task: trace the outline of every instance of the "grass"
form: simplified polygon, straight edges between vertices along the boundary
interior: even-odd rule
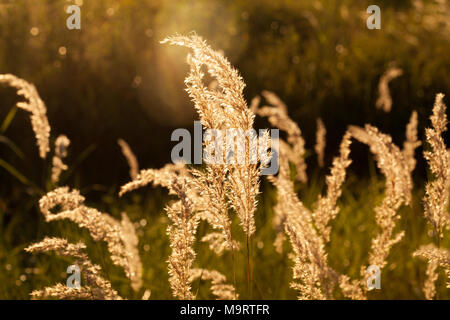
[[[75,241],[82,239],[86,242],[92,262],[102,265],[104,274],[124,298],[140,299],[145,289],[151,289],[151,299],[172,299],[168,278],[166,261],[170,253],[169,243],[166,231],[168,220],[163,210],[166,203],[172,199],[160,187],[154,190],[143,190],[119,200],[116,196],[116,190],[111,190],[102,197],[99,207],[118,218],[122,210],[126,211],[133,222],[142,223],[138,229],[140,254],[144,266],[143,287],[138,293],[134,293],[123,271],[111,263],[105,244],[101,242],[94,242],[86,231],[80,230],[75,224],[68,222],[57,222],[45,223],[32,200],[26,201],[13,217],[7,219],[4,208],[0,207],[0,228],[3,232],[0,241],[0,299],[28,299],[30,291],[60,282],[65,283],[67,276],[65,270],[71,264],[71,260],[52,255],[33,255],[22,251],[28,244],[41,239],[45,236],[59,236]],[[359,180],[356,175],[351,175],[345,184],[343,195],[339,203],[340,213],[334,222],[328,251],[330,264],[341,272],[357,278],[361,265],[367,262],[370,242],[375,225],[373,209],[383,198],[383,180],[374,174],[370,179]],[[263,182],[264,193],[259,197],[260,204],[256,213],[256,233],[253,239],[254,279],[257,284],[251,297],[247,295],[245,267],[237,267],[237,290],[243,298],[268,299],[296,299],[296,292],[288,286],[292,278],[292,262],[288,257],[289,245],[287,240],[282,255],[278,254],[272,245],[275,234],[272,227],[273,206],[276,201],[276,194],[269,182]],[[426,266],[424,262],[411,256],[420,245],[433,241],[428,235],[429,231],[424,219],[421,201],[423,194],[422,187],[414,190],[413,204],[409,207],[403,207],[400,212],[402,217],[398,227],[406,231],[405,237],[392,250],[388,259],[389,265],[382,272],[381,289],[370,292],[368,297],[372,299],[423,299],[421,288],[424,280]],[[231,254],[226,252],[221,258],[207,248],[207,244],[197,242],[195,249],[198,253],[194,266],[213,267],[232,280],[232,272],[230,268]],[[308,186],[298,186],[300,197],[308,206],[323,188],[323,180],[316,171]],[[204,281],[195,281],[192,286],[200,299],[211,299],[210,284]],[[450,295],[446,288],[444,275],[440,274],[437,284],[438,294],[441,299],[449,299]],[[236,252],[236,266],[245,266],[245,251]],[[244,235],[234,218],[233,231],[237,239],[243,241]],[[199,236],[205,235],[209,228],[205,222],[199,225]],[[34,268],[38,268],[39,274],[28,273]],[[442,245],[448,246],[448,237]],[[20,279],[22,275],[26,276],[25,282]]]
[[[164,1],[144,10],[145,4],[107,0],[103,4],[85,3],[82,11],[90,11],[83,23],[87,28],[81,32],[68,33],[57,25],[66,18],[64,11],[57,9],[64,1],[47,1],[38,7],[29,0],[0,7],[1,41],[0,64],[6,72],[12,72],[35,83],[48,105],[48,116],[52,125],[52,136],[41,143],[52,146],[57,133],[66,133],[72,142],[60,184],[80,190],[87,200],[87,205],[109,213],[117,220],[124,210],[136,224],[143,267],[143,288],[134,293],[122,269],[112,264],[105,242],[94,242],[88,232],[67,221],[46,223],[38,207],[39,198],[56,187],[50,180],[50,161],[39,159],[31,139],[21,139],[28,114],[13,106],[12,90],[1,89],[2,103],[8,107],[0,108],[0,269],[0,299],[27,299],[31,291],[65,281],[67,267],[74,260],[53,255],[24,253],[24,248],[46,236],[59,236],[74,242],[83,240],[94,263],[102,265],[102,274],[124,298],[139,299],[147,288],[153,299],[172,299],[166,263],[172,252],[166,228],[170,222],[164,208],[176,199],[161,188],[146,188],[120,198],[117,194],[126,171],[117,163],[125,163],[113,145],[124,133],[142,163],[156,167],[167,161],[166,153],[147,150],[169,150],[169,139],[142,138],[150,130],[157,138],[191,121],[192,112],[182,89],[183,60],[162,51],[159,41],[168,34],[197,30],[228,55],[242,73],[247,84],[246,99],[266,88],[276,91],[290,105],[289,114],[294,121],[288,136],[298,137],[295,126],[299,124],[308,149],[312,147],[315,120],[320,116],[327,127],[326,168],[330,166],[338,141],[349,124],[356,125],[371,123],[392,136],[398,146],[404,138],[404,121],[414,108],[419,115],[421,141],[425,141],[423,127],[429,127],[430,103],[436,92],[447,92],[450,81],[445,51],[449,43],[448,5],[444,3],[398,1],[394,4],[382,1],[382,32],[366,30],[364,12],[367,1],[283,1],[276,3],[266,0],[254,4],[241,1],[232,4],[201,0],[191,7]],[[290,286],[293,277],[290,241],[285,241],[283,253],[277,253],[273,245],[275,234],[272,224],[277,195],[273,185],[263,178],[255,216],[256,233],[249,238],[253,226],[247,222],[245,235],[236,215],[232,213],[232,235],[243,246],[233,259],[228,251],[221,258],[208,249],[207,244],[196,241],[193,248],[197,254],[193,267],[216,269],[226,275],[229,283],[233,280],[232,259],[236,268],[236,288],[241,298],[270,299],[294,299],[298,295]],[[382,203],[385,182],[370,159],[368,177],[365,163],[352,149],[352,165],[338,201],[340,212],[332,222],[331,242],[325,244],[330,267],[339,273],[361,280],[360,267],[368,265],[371,241],[379,230],[373,210]],[[368,299],[422,299],[426,263],[411,256],[420,246],[436,240],[424,217],[423,200],[425,183],[434,179],[426,177],[422,149],[417,154],[416,182],[410,206],[400,208],[396,229],[406,231],[403,239],[393,246],[382,274],[381,289],[368,292]],[[294,185],[300,199],[310,210],[319,195],[324,192],[327,169],[317,169],[310,150],[303,149],[303,137],[292,143],[297,168],[301,167],[304,155],[308,164],[308,183]],[[378,81],[393,61],[404,73],[390,84],[393,106],[390,115],[375,110]],[[244,195],[247,207],[236,210],[242,219],[253,215],[251,205],[255,181],[243,178],[227,196],[229,201]],[[199,298],[213,298],[207,281],[195,280],[191,290]],[[231,107],[245,107],[244,96],[236,83],[226,83],[225,87],[234,91]],[[449,299],[442,272],[437,283],[438,299]],[[200,222],[197,240],[212,230],[208,223]],[[200,94],[196,96],[202,108],[211,102]],[[440,247],[450,247],[446,231]],[[249,260],[252,266],[252,285],[248,285]],[[236,170],[236,177],[249,177],[248,172]],[[210,120],[214,122],[222,109],[217,107]],[[197,93],[198,86],[191,84],[190,93]],[[69,91],[65,82],[68,77],[73,81]],[[295,213],[290,215],[294,223],[299,221]],[[196,60],[213,61],[200,55]],[[136,104],[135,112],[124,112]],[[221,80],[235,79],[232,73]],[[343,297],[339,291],[328,296]],[[211,22],[223,26],[211,29]],[[302,239],[308,245],[316,240]],[[445,181],[443,173],[434,175]]]

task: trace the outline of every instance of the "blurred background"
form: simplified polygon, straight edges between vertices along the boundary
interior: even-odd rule
[[[327,129],[326,168],[336,154],[342,135],[349,124],[362,125],[369,122],[392,135],[395,143],[402,145],[406,125],[413,110],[419,113],[419,139],[423,139],[423,128],[427,125],[435,95],[439,92],[450,94],[450,3],[445,0],[414,1],[310,0],[262,0],[254,1],[198,0],[194,1],[148,0],[0,0],[0,73],[11,73],[34,84],[47,106],[53,141],[59,134],[66,134],[71,141],[67,160],[70,170],[62,175],[63,183],[79,189],[92,200],[103,199],[105,207],[121,185],[129,180],[127,166],[116,140],[123,137],[137,155],[141,168],[159,167],[170,161],[170,134],[176,127],[192,128],[196,115],[185,91],[183,82],[188,70],[185,49],[159,44],[166,36],[194,31],[205,38],[214,49],[220,49],[240,72],[246,83],[245,96],[248,102],[263,90],[273,91],[289,106],[289,114],[299,125],[305,137],[308,154],[312,153],[315,141],[316,118],[321,117]],[[0,223],[0,263],[15,248],[19,251],[32,240],[40,239],[48,230],[35,226],[43,224],[35,204],[48,186],[49,164],[39,158],[27,112],[18,110],[12,121],[0,129],[0,134],[15,144],[0,143]],[[389,114],[375,108],[379,78],[392,64],[402,69],[404,74],[389,83],[394,106]],[[12,88],[0,87],[0,125],[10,115],[11,109],[19,99]],[[367,149],[356,146],[351,155],[355,162],[351,169],[360,177],[369,176]],[[381,30],[369,30],[366,26],[366,7],[375,3],[381,7]],[[81,30],[69,30],[66,26],[66,7],[73,4],[81,7]],[[427,175],[423,161],[419,160],[415,175],[420,180]],[[160,210],[163,206],[162,195],[149,205]],[[0,297],[26,297],[22,291],[10,295],[0,290]],[[308,156],[309,172],[315,172],[316,159]],[[266,127],[267,123],[259,119],[257,126]]]

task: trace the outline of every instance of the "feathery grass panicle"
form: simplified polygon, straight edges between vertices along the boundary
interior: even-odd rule
[[[333,160],[333,164],[331,170],[330,175],[326,177],[327,188],[327,192],[325,197],[320,196],[317,202],[317,208],[313,211],[312,215],[314,219],[314,223],[326,243],[330,240],[331,227],[328,226],[329,222],[335,218],[339,210],[337,207],[337,201],[342,192],[341,188],[346,178],[346,169],[352,162],[349,156],[350,154],[351,136],[350,132],[346,132],[343,137],[340,147],[340,155]]]
[[[299,291],[299,299],[332,299],[332,291],[335,285],[335,275],[331,268],[328,267],[327,260],[327,256],[323,243],[309,222],[304,223],[300,220],[305,216],[303,215],[296,217],[292,214],[289,214],[286,225],[286,231],[289,236],[295,255],[293,255],[294,266],[293,269],[293,278],[298,281],[291,282],[291,287]]]
[[[281,144],[280,143],[279,156],[279,172],[277,177],[273,176],[269,176],[269,180],[274,184],[277,190],[277,203],[274,209],[280,221],[280,226],[284,227],[286,232],[289,237],[294,253],[292,256],[294,262],[293,275],[295,281],[291,283],[291,287],[299,291],[299,299],[324,299],[331,298],[336,276],[334,271],[327,265],[327,256],[323,239],[318,234],[313,225],[312,213],[308,210],[298,198],[293,187],[293,183],[290,179],[290,175],[289,162]]]
[[[417,112],[413,111],[411,115],[410,120],[406,128],[406,139],[403,145],[403,150],[402,150],[405,160],[407,163],[410,173],[414,171],[416,164],[415,153],[415,149],[422,144],[418,139],[417,127],[418,123],[418,119]]]
[[[436,260],[429,260],[428,262],[427,260],[426,278],[424,282],[422,290],[426,299],[429,300],[433,300],[436,296],[436,282],[438,279],[439,275],[437,270],[439,266]]]
[[[380,228],[380,232],[372,241],[371,251],[369,257],[369,264],[377,266],[381,269],[387,264],[386,260],[390,250],[393,245],[400,241],[404,234],[404,231],[394,234],[395,222],[401,217],[396,213],[402,204],[409,205],[411,197],[412,182],[408,166],[400,149],[393,143],[390,136],[382,133],[376,128],[367,124],[364,129],[353,126],[348,127],[353,137],[361,142],[366,144],[370,147],[370,151],[375,155],[377,162],[377,166],[386,178],[386,184],[385,197],[380,205],[374,209],[376,214],[376,222]]]
[[[51,209],[59,205],[61,211],[66,211],[73,210],[77,208],[83,204],[85,199],[82,195],[80,195],[79,191],[75,189],[70,192],[68,187],[61,187],[53,190],[39,200],[39,206],[42,213],[47,221],[52,214]]]
[[[66,256],[70,256],[78,258],[84,257],[83,249],[86,249],[86,245],[80,242],[76,244],[68,243],[67,240],[60,238],[54,238],[46,237],[43,241],[33,244],[27,247],[24,251],[31,252],[44,252],[55,251],[59,255]]]
[[[63,300],[86,300],[105,299],[105,294],[98,295],[94,295],[93,292],[95,289],[87,286],[83,286],[79,288],[72,288],[67,286],[60,283],[58,283],[55,285],[50,287],[46,287],[41,290],[33,290],[30,294],[32,300],[44,299],[55,298]]]
[[[217,300],[234,300],[238,299],[238,295],[233,285],[227,284],[227,280],[225,276],[219,272],[215,270],[209,270],[197,268],[191,269],[191,283],[196,279],[200,278],[202,280],[207,280],[211,281],[211,291],[213,295],[217,297]]]
[[[249,165],[246,164],[242,165],[235,165],[234,169],[229,171],[228,179],[225,182],[227,193],[230,205],[235,211],[240,219],[240,223],[245,233],[248,237],[252,236],[256,230],[254,215],[257,205],[257,200],[256,198],[259,193],[259,175],[260,173],[257,165]],[[248,153],[246,157],[248,160]]]
[[[165,38],[162,42],[174,45],[184,46],[192,49],[193,55],[188,57],[188,62],[191,68],[190,74],[185,81],[188,93],[194,102],[202,123],[207,128],[221,128],[221,124],[225,124],[228,128],[241,128],[246,130],[252,128],[254,116],[248,108],[243,95],[243,91],[245,84],[238,72],[219,51],[215,51],[200,37],[193,33],[188,36],[183,36],[177,35]],[[214,91],[210,91],[202,84],[203,74],[200,69],[202,65],[206,65],[211,76],[217,80],[218,84],[218,88]]]
[[[205,170],[200,171],[195,169],[191,171],[194,178],[192,187],[198,190],[199,198],[203,200],[203,210],[199,207],[199,217],[207,221],[215,229],[221,230],[221,236],[215,233],[201,240],[210,242],[210,248],[219,254],[224,250],[232,250],[237,249],[236,242],[232,240],[231,225],[231,220],[229,216],[227,193],[225,182],[227,178],[228,171],[226,167],[222,165],[216,165],[212,164],[207,166]],[[223,240],[222,245],[218,246],[218,240]]]
[[[247,246],[249,245],[249,241],[256,229],[254,216],[257,206],[257,200],[256,198],[259,193],[260,175],[260,169],[266,166],[267,162],[271,157],[271,153],[266,151],[271,143],[268,131],[266,129],[261,136],[257,138],[256,131],[249,135],[245,134],[245,141],[239,140],[237,148],[244,151],[244,163],[232,164],[227,165],[228,177],[225,183],[230,206],[234,209],[238,216],[241,224],[247,237]]]
[[[249,108],[253,114],[256,114],[261,100],[261,98],[260,96],[256,96],[251,100]]]
[[[287,143],[280,139],[278,149],[277,151],[279,155],[279,170],[278,177],[269,176],[268,180],[272,182],[277,189],[277,194],[282,194],[287,192],[291,187],[289,160],[289,155],[291,152],[291,147]],[[276,236],[273,244],[277,252],[281,254],[283,251],[283,244],[286,239],[285,225],[287,221],[287,217],[288,213],[285,209],[281,200],[278,200],[274,208],[273,224],[276,234]],[[291,202],[293,199],[293,194],[290,197]]]
[[[58,284],[52,287],[48,287],[43,290],[32,291],[31,296],[35,299],[53,297],[63,299],[80,299],[111,300],[119,300],[123,299],[118,294],[111,286],[110,282],[104,279],[101,275],[101,270],[100,266],[92,264],[84,250],[87,247],[82,243],[72,244],[61,238],[51,238],[47,237],[42,241],[31,245],[24,250],[31,253],[38,252],[46,252],[55,251],[58,255],[65,256],[70,256],[76,258],[75,264],[79,266],[85,283],[80,289],[71,288]]]
[[[129,172],[132,180],[136,179],[139,171],[139,165],[136,157],[129,145],[126,141],[122,139],[118,139],[117,142],[118,144],[121,148],[122,153],[125,158],[126,159],[130,169]]]
[[[188,182],[186,185],[186,191],[190,198],[193,202],[195,210],[199,213],[200,217],[208,221],[212,221],[211,218],[209,203],[202,193],[200,189],[197,188],[195,176],[196,170],[188,168],[182,161],[175,164],[167,164],[163,167],[159,169],[143,169],[134,180],[122,186],[118,196],[123,196],[124,194],[145,186],[151,184],[154,186],[160,186],[166,188],[169,192],[169,194],[176,195],[176,194],[172,188],[172,181],[177,178],[183,178]]]
[[[401,69],[394,67],[390,67],[381,77],[379,82],[378,89],[378,98],[376,102],[376,109],[383,109],[383,111],[387,113],[391,111],[392,105],[392,100],[389,88],[389,82],[403,74],[403,72]]]
[[[127,251],[127,262],[129,270],[129,277],[131,281],[131,285],[134,291],[138,291],[142,285],[142,272],[143,268],[138,249],[139,240],[137,236],[135,228],[133,224],[126,213],[122,211],[121,230],[121,237],[124,247],[126,253]]]
[[[59,135],[55,141],[55,153],[52,159],[52,174],[51,179],[53,183],[57,183],[62,172],[68,169],[67,165],[63,163],[62,159],[67,156],[67,149],[70,144],[70,140],[64,135]]]
[[[27,101],[25,102],[19,102],[15,105],[19,108],[29,112],[32,126],[38,144],[40,157],[44,159],[50,150],[49,140],[50,134],[50,126],[46,114],[47,110],[45,104],[41,99],[34,85],[11,74],[0,74],[0,83],[4,83],[17,89],[17,94],[24,97]]]
[[[122,186],[118,196],[123,196],[124,194],[145,186],[151,183],[155,186],[160,186],[168,188],[172,179],[178,176],[185,176],[189,174],[187,169],[184,163],[181,162],[176,164],[166,164],[163,168],[159,169],[144,169],[139,172],[135,179],[128,183]]]
[[[262,94],[265,99],[272,107],[277,107],[275,108],[280,109],[280,112],[287,114],[288,110],[287,106],[286,105],[274,92],[267,90],[263,90],[261,94]]]
[[[346,275],[340,275],[339,278],[339,286],[344,296],[351,299],[356,300],[366,300],[367,298],[362,288],[361,287],[361,281],[359,280],[352,280]]]
[[[284,190],[290,190],[290,170],[289,163],[287,155],[289,151],[289,145],[282,140],[279,141],[279,146],[277,151],[279,156],[279,168],[278,177],[268,176],[268,180],[277,188],[277,193],[278,199],[276,204],[273,209],[274,209],[273,226],[276,233],[276,236],[273,244],[277,253],[283,253],[283,244],[286,239],[285,226],[287,219],[287,214],[279,195],[286,191]]]
[[[413,253],[413,256],[421,258],[427,260],[427,270],[426,272],[427,278],[424,283],[423,290],[425,297],[429,300],[433,299],[436,295],[436,288],[435,283],[438,278],[437,268],[439,267],[443,268],[446,274],[447,280],[447,288],[450,288],[450,250],[443,248],[438,248],[432,244],[421,246],[421,247]]]
[[[222,255],[225,250],[229,250],[232,248],[237,251],[240,250],[240,243],[236,241],[231,239],[227,239],[226,234],[225,236],[223,232],[211,232],[202,237],[203,238],[199,241],[204,242],[209,244],[209,246],[210,250],[214,251],[218,256],[222,256]],[[231,240],[232,241],[231,245],[227,242]]]
[[[39,202],[40,208],[47,222],[59,220],[68,219],[76,223],[79,227],[88,229],[92,237],[96,241],[105,241],[111,254],[111,259],[114,264],[120,266],[124,269],[125,273],[132,283],[133,289],[138,290],[141,284],[142,266],[137,249],[137,237],[133,226],[127,217],[122,219],[122,223],[116,220],[106,213],[102,213],[95,209],[84,205],[84,199],[77,190],[70,191],[68,187],[62,187],[54,190],[41,198]],[[57,206],[61,206],[61,211],[55,214],[50,211]]]
[[[286,105],[278,97],[275,93],[268,91],[263,91],[262,94],[267,101],[272,105],[270,106],[263,106],[257,110],[257,114],[263,117],[267,117],[272,126],[284,131],[287,133],[287,141],[290,145],[290,151],[286,153],[290,161],[295,164],[297,172],[297,177],[298,181],[305,183],[307,180],[306,170],[307,166],[304,160],[305,152],[305,142],[302,136],[302,133],[299,127],[288,115]]]
[[[191,290],[191,278],[190,276],[192,267],[196,254],[193,248],[195,240],[199,218],[193,211],[193,204],[186,191],[186,181],[181,178],[175,178],[171,183],[171,188],[179,198],[179,200],[166,207],[167,214],[172,223],[167,228],[167,234],[168,234],[172,251],[168,259],[169,281],[174,297],[185,300],[191,300],[195,298]]]
[[[248,107],[243,95],[245,84],[237,70],[233,68],[221,52],[215,51],[200,37],[193,33],[188,36],[175,36],[167,38],[161,42],[187,47],[193,50],[187,57],[187,61],[190,67],[189,75],[185,80],[187,91],[194,104],[203,126],[207,129],[217,129],[221,132],[225,129],[237,130],[245,139],[238,139],[232,151],[241,150],[235,155],[240,158],[238,164],[226,164],[208,163],[205,170],[192,170],[194,178],[191,183],[195,184],[187,189],[196,189],[201,197],[191,198],[194,203],[200,203],[203,209],[199,211],[199,216],[208,220],[215,229],[220,229],[228,249],[232,250],[234,281],[235,276],[234,243],[231,233],[231,221],[229,217],[229,209],[233,209],[236,213],[247,237],[247,271],[248,285],[250,289],[250,280],[252,276],[250,258],[250,240],[255,231],[255,222],[254,215],[257,203],[256,198],[259,192],[259,178],[261,165],[257,161],[262,159],[255,159],[254,154],[261,155],[258,151],[258,142],[262,141],[248,132],[253,132],[254,113]],[[203,81],[204,75],[201,68],[207,66],[207,72],[218,82],[211,88],[204,85]],[[225,154],[218,154],[219,161],[226,158]],[[207,149],[213,142],[204,142]],[[253,108],[256,108],[257,101],[253,101]],[[206,198],[205,201],[198,201],[199,198]]]
[[[236,69],[235,70],[221,52],[215,51],[200,37],[194,34],[187,36],[177,36],[168,37],[161,42],[187,47],[193,50],[192,55],[188,55],[187,61],[190,66],[190,73],[185,82],[189,95],[194,103],[202,124],[207,129],[233,129],[240,130],[244,133],[253,130],[254,114],[248,107],[243,95],[245,84]],[[215,168],[217,174],[225,177],[225,194],[229,201],[229,206],[236,211],[247,236],[251,237],[255,230],[254,221],[254,213],[256,209],[256,197],[259,191],[259,169],[258,164],[253,162],[251,156],[257,138],[245,136],[243,146],[237,146],[243,149],[244,164],[230,165],[220,168]],[[218,86],[213,90],[209,90],[203,83],[204,75],[201,70],[202,65],[207,65],[208,73],[217,80]],[[216,196],[213,200],[223,201],[223,192],[216,186]],[[222,224],[224,230],[229,227]]]
[[[447,211],[449,203],[450,171],[450,155],[446,148],[442,135],[447,129],[447,124],[446,107],[443,101],[444,95],[440,93],[436,95],[435,103],[433,109],[433,113],[431,117],[432,128],[426,128],[426,137],[427,141],[431,147],[431,151],[425,151],[424,156],[427,161],[435,179],[427,184],[425,188],[426,193],[424,199],[425,216],[428,221],[433,227],[438,240],[443,237],[443,230],[449,227],[450,216]]]
[[[326,143],[326,129],[321,118],[318,118],[317,120],[316,141],[315,150],[317,154],[318,164],[321,167],[325,166],[324,165],[324,159]]]
[[[437,246],[430,244],[421,247],[413,253],[413,256],[422,258],[427,260],[426,280],[423,287],[423,291],[426,299],[433,299],[436,295],[436,287],[435,283],[438,278],[438,267],[444,268],[447,276],[447,288],[450,288],[450,250],[440,247],[440,239],[444,237],[444,229],[449,227],[450,217],[448,213],[450,180],[450,153],[447,149],[443,139],[442,135],[447,129],[447,123],[446,107],[443,102],[444,94],[440,93],[436,95],[433,112],[430,118],[432,124],[432,128],[426,128],[426,138],[428,143],[431,147],[431,151],[424,151],[424,156],[428,163],[432,173],[436,178],[432,181],[428,182],[425,187],[424,206],[424,215],[433,228],[436,238]]]

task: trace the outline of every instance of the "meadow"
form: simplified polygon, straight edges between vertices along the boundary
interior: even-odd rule
[[[55,14],[58,1],[37,8],[28,0],[17,6],[8,1],[0,7],[2,30],[0,90],[0,298],[7,299],[358,299],[449,299],[449,229],[450,154],[447,150],[447,109],[450,80],[448,3],[441,1],[403,3],[382,6],[383,28],[375,34],[365,28],[365,6],[356,1],[292,1],[226,4],[220,1],[181,2],[178,7],[162,0],[157,4],[117,1],[81,5],[91,13],[84,21],[86,31],[71,33],[54,28],[65,16],[63,10]],[[249,161],[250,140],[243,143],[244,165],[219,164],[187,165],[170,163],[171,133],[177,127],[192,129],[192,120],[199,119],[205,128],[280,129],[279,172],[273,176],[258,175],[270,153],[261,152],[257,164]],[[81,289],[67,288],[67,267],[74,264],[81,266]],[[368,290],[368,266],[380,267],[381,289]],[[225,9],[225,30],[208,28],[215,12]],[[138,12],[144,15],[132,26],[128,21]],[[144,48],[142,37],[152,43]],[[50,15],[53,22],[42,21]]]

